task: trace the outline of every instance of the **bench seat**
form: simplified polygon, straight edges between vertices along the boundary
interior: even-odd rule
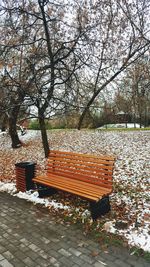
[[[104,196],[109,195],[112,191],[111,189],[107,188],[101,187],[98,185],[90,184],[86,182],[79,180],[74,179],[53,174],[49,174],[46,176],[38,176],[38,177],[33,179],[34,182],[44,185],[52,187],[56,189],[59,189],[73,194],[78,195],[82,197],[90,200],[97,201],[103,197]]]

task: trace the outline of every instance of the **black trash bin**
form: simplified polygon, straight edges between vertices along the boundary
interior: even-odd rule
[[[16,172],[16,183],[17,191],[21,191],[23,192],[27,191],[31,189],[34,189],[34,184],[32,180],[35,176],[36,168],[36,163],[32,162],[20,162],[15,164]]]

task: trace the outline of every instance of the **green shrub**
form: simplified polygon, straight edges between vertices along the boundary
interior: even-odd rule
[[[29,129],[34,130],[40,130],[40,126],[38,120],[34,120],[30,121],[29,125]]]
[[[34,130],[40,130],[40,127],[38,119],[30,121],[29,128],[29,129]],[[47,121],[45,121],[46,129],[48,130],[52,129],[52,128],[51,124]]]

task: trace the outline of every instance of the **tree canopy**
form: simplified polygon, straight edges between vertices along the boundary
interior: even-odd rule
[[[1,70],[1,88],[5,88],[5,95],[9,95],[9,102],[10,106],[7,105],[8,114],[11,118],[11,112],[17,109],[16,118],[20,107],[25,101],[30,105],[34,105],[37,110],[37,114],[42,130],[42,138],[47,156],[49,150],[45,127],[45,118],[59,112],[62,114],[69,110],[77,110],[80,115],[78,129],[82,127],[83,120],[90,107],[97,99],[102,91],[106,88],[111,89],[110,84],[117,79],[127,69],[138,60],[141,56],[145,54],[149,57],[150,38],[149,25],[149,21],[150,9],[148,0],[132,0],[134,1],[121,0],[69,1],[32,0],[12,1],[2,0],[0,5],[1,41],[0,45],[1,51],[0,62]]]

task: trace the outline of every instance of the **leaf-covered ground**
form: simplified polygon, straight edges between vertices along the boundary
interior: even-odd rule
[[[102,154],[115,155],[116,160],[113,178],[114,184],[114,191],[110,198],[112,207],[111,212],[98,220],[94,226],[98,232],[108,231],[126,238],[129,245],[136,246],[150,252],[150,131],[133,131],[125,132],[121,131],[113,132],[77,130],[66,131],[63,130],[48,132],[50,147],[53,149],[93,154],[98,155]],[[25,135],[20,137],[25,146],[15,150],[11,148],[10,137],[6,134],[0,134],[0,190],[4,190],[4,182],[8,188],[6,182],[15,182],[15,163],[23,161],[33,161],[37,163],[37,173],[43,173],[45,169],[45,160],[39,131],[28,131]],[[73,222],[82,222],[85,226],[85,232],[89,231],[94,227],[90,217],[88,202],[81,200],[80,198],[61,193],[53,196],[45,200],[39,200],[37,195],[29,193],[23,195],[19,193],[18,196],[46,204],[53,213],[57,214],[59,208],[59,216],[61,211],[62,216],[68,221]]]

